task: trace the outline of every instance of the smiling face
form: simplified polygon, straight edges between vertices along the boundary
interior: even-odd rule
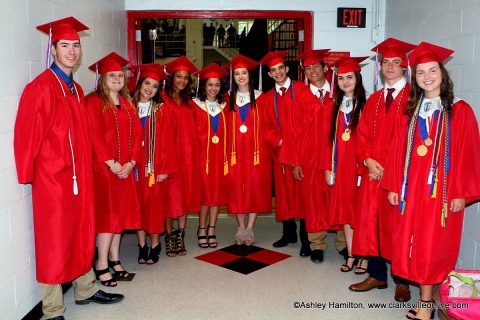
[[[402,59],[399,57],[395,57],[391,58],[383,58],[381,64],[381,71],[384,78],[388,85],[392,85],[399,81],[403,76],[404,70],[405,69],[400,66],[401,65]]]
[[[248,90],[249,78],[249,73],[247,68],[238,68],[233,71],[234,80],[235,82],[241,91],[244,91],[241,89],[247,88]]]
[[[417,65],[415,73],[416,81],[419,87],[424,90],[426,98],[435,98],[439,96],[441,91],[440,87],[442,82],[442,72],[438,62],[431,62],[421,63]]]
[[[80,40],[59,40],[56,45],[52,45],[51,50],[51,54],[53,55],[55,64],[64,72],[69,76],[71,74],[73,69],[77,63],[80,58],[81,51]]]
[[[183,70],[179,70],[174,73],[173,78],[173,85],[175,92],[179,92],[186,88],[189,82],[189,74],[187,71]]]
[[[287,81],[287,74],[289,70],[289,68],[282,62],[281,62],[269,68],[269,70],[268,74],[275,82],[277,84],[281,86]]]
[[[207,100],[211,101],[215,101],[219,92],[220,92],[221,87],[221,83],[220,79],[216,78],[208,78],[205,84],[205,91],[207,99]]]
[[[142,102],[146,102],[148,101],[155,96],[159,88],[159,81],[146,77],[143,81],[140,88],[140,101]]]
[[[327,65],[324,66],[319,62],[308,66],[304,68],[304,71],[305,75],[309,81],[311,83],[317,87],[319,88],[322,87],[325,82],[325,74],[327,70]]]
[[[125,82],[124,75],[123,71],[111,71],[113,72],[108,72],[105,74],[106,84],[107,88],[113,93],[117,93],[121,91],[124,86]]]
[[[338,74],[338,79],[337,77],[339,87],[345,94],[345,96],[349,97],[353,96],[353,95],[355,88],[356,82],[356,78],[354,72],[347,72],[349,73]]]

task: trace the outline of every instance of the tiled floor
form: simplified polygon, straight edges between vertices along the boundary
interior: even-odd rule
[[[363,280],[364,276],[339,272],[339,266],[344,262],[333,246],[334,234],[328,236],[329,247],[325,253],[325,261],[320,264],[313,264],[309,258],[301,258],[298,254],[300,247],[299,243],[283,248],[273,248],[271,244],[278,239],[281,231],[281,224],[275,222],[273,215],[260,216],[255,227],[256,246],[240,250],[232,245],[236,227],[235,217],[221,215],[217,224],[217,235],[220,246],[216,249],[202,249],[197,246],[195,232],[199,221],[194,215],[189,218],[186,235],[187,255],[182,257],[168,258],[162,249],[160,261],[151,266],[137,264],[136,235],[126,234],[123,239],[121,257],[128,271],[137,272],[132,282],[120,282],[116,288],[101,288],[106,291],[123,293],[126,299],[117,305],[95,305],[79,306],[74,304],[72,288],[65,295],[66,319],[206,319],[210,320],[225,319],[232,320],[263,319],[405,319],[406,310],[370,306],[369,303],[392,303],[394,290],[391,280],[389,288],[382,290],[375,289],[365,293],[355,293],[348,290],[348,285]],[[413,301],[418,300],[418,288],[412,288]],[[260,248],[272,250],[263,252]]]

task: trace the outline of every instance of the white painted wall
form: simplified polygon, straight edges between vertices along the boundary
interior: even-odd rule
[[[219,1],[201,0],[186,0],[177,2],[152,0],[125,0],[127,10],[135,11],[142,10],[212,10],[216,11],[225,10],[282,10],[309,11],[314,13],[313,24],[313,49],[328,48],[337,51],[351,51],[353,56],[360,56],[371,55],[370,49],[384,39],[384,24],[385,0],[366,0],[362,1],[346,0],[313,1],[309,0],[267,0],[263,1],[253,0],[223,0]],[[337,7],[356,7],[367,8],[366,28],[362,29],[336,28]],[[373,92],[373,63],[371,62],[363,68],[362,73],[365,86],[368,92]],[[374,14],[378,12],[378,17]]]
[[[0,4],[3,13],[0,22],[0,71],[0,107],[1,111],[0,132],[0,296],[0,319],[20,319],[40,301],[38,288],[35,276],[35,266],[31,196],[31,187],[17,184],[13,150],[13,130],[19,99],[25,85],[44,70],[45,49],[47,44],[47,37],[35,29],[36,25],[73,15],[92,29],[81,36],[83,54],[80,65],[74,76],[87,92],[91,91],[95,76],[86,67],[112,50],[126,57],[126,21],[124,0],[104,0],[100,1],[90,0],[75,1],[57,0],[0,0]]]
[[[426,41],[455,50],[453,57],[446,65],[454,82],[455,96],[465,99],[473,108],[476,114],[477,121],[480,117],[480,0],[424,0],[420,1],[410,0],[388,0],[386,8],[386,37],[397,37],[408,42],[415,43]],[[480,269],[480,204],[475,204],[467,208],[465,215],[464,230],[460,255],[457,265],[458,268],[473,269]]]

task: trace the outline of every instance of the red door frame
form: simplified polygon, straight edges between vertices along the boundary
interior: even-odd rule
[[[136,28],[135,24],[137,19],[146,18],[185,19],[198,19],[225,18],[229,19],[256,18],[261,18],[265,19],[269,18],[282,19],[299,19],[303,20],[304,26],[304,50],[312,49],[313,21],[313,12],[301,11],[267,11],[257,10],[249,11],[245,10],[227,11],[212,11],[205,10],[201,11],[127,11],[127,23],[128,37],[127,41],[128,49],[128,56],[131,63],[136,63],[136,49],[141,50],[141,41],[137,44],[135,40],[136,32]]]

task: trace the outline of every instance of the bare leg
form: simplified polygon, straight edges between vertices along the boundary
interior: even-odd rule
[[[171,232],[172,234],[173,228],[173,218],[168,218],[167,216],[165,223],[166,221],[166,232],[170,234]]]
[[[215,233],[215,229],[217,221],[218,216],[219,208],[218,206],[211,206],[209,212],[209,220],[207,233],[208,237],[208,243],[209,247],[214,248],[218,246]]]
[[[417,312],[416,317],[420,319],[430,319],[431,314],[433,311],[433,305],[431,305],[431,303],[433,296],[433,285],[420,285],[420,295],[421,303],[420,307]]]
[[[108,268],[108,257],[109,251],[112,241],[114,234],[110,233],[97,233],[97,237],[98,259],[96,265],[96,270],[102,270]],[[105,273],[99,277],[101,281],[106,281],[112,279],[112,275],[109,273]]]
[[[119,252],[121,240],[121,233],[117,233],[112,236],[114,237],[113,238],[110,246],[109,255],[109,260],[112,261],[119,261]],[[121,264],[118,264],[113,266],[113,270],[116,272],[121,272],[121,274],[117,274],[117,276],[121,276],[125,278],[129,277],[128,276],[128,272],[125,272],[125,270]]]
[[[238,228],[236,233],[235,236],[235,243],[238,245],[244,244],[245,238],[244,240],[245,234],[245,220],[247,215],[245,214],[237,214],[236,216],[238,224]]]
[[[202,205],[201,208],[199,216],[199,225],[197,231],[197,238],[199,247],[203,248],[207,248],[208,246],[208,241],[206,236],[207,234],[206,225],[207,227],[207,220],[209,211],[209,207],[207,206]]]
[[[252,245],[254,242],[254,232],[253,230],[256,219],[256,213],[250,213],[248,214],[247,223],[247,227],[245,230],[245,234],[244,241],[246,245]]]
[[[146,232],[143,230],[138,230],[137,233],[138,244],[142,247],[144,247],[146,243]]]
[[[353,265],[355,262],[355,258],[352,257],[351,249],[352,249],[353,230],[349,224],[345,224],[344,227],[344,233],[347,246],[348,254],[349,257],[345,263],[340,267],[341,271],[346,272],[350,271],[353,267]]]

